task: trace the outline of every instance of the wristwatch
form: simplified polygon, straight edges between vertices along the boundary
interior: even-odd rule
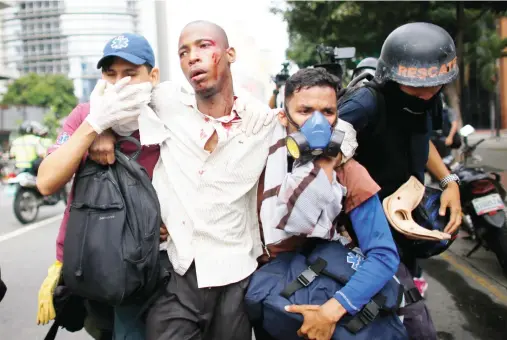
[[[451,182],[455,182],[459,185],[460,184],[460,180],[458,176],[455,174],[450,174],[446,176],[440,181],[440,187],[442,190],[446,189],[447,185]]]

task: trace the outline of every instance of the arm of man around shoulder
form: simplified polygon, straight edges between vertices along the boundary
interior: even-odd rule
[[[37,179],[37,186],[42,195],[47,195],[52,194],[60,189],[70,180],[77,170],[84,156],[97,135],[91,125],[83,119],[82,110],[87,108],[82,104],[76,107],[67,118],[62,133],[58,138],[57,142],[54,147],[50,148],[48,156],[43,161],[40,166]]]

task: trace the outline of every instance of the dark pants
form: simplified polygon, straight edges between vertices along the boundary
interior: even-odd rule
[[[429,312],[423,300],[417,302],[402,308],[401,310],[404,317],[403,323],[411,340],[437,340],[437,334]],[[404,285],[407,290],[415,287],[413,280],[413,275],[403,263],[400,263],[399,269],[396,275],[402,284]]]
[[[171,274],[166,293],[159,298],[149,310],[146,320],[146,340],[251,340],[251,326],[246,313],[244,298],[249,281],[248,278],[236,283],[221,287],[205,288],[198,288],[194,263],[184,276],[177,275],[171,266],[169,270]]]
[[[29,171],[32,175],[37,176],[39,167],[43,160],[42,158],[38,158],[32,162],[32,167]]]

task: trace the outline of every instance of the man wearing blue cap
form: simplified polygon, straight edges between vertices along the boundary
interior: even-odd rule
[[[68,116],[56,143],[48,151],[48,155],[40,166],[37,182],[40,191],[44,194],[53,193],[69,182],[90,149],[90,157],[103,164],[112,164],[114,160],[113,145],[110,141],[116,135],[126,136],[130,135],[139,140],[137,121],[140,106],[150,101],[152,87],[159,82],[159,70],[155,66],[155,57],[149,42],[141,35],[125,33],[110,40],[103,49],[103,55],[96,67],[102,69],[102,76],[92,93],[89,103],[79,104]],[[63,257],[63,247],[70,206],[73,198],[71,193],[58,234],[56,261],[48,270],[48,274],[39,291],[39,304],[37,320],[38,324],[46,324],[56,316],[53,304],[53,293],[60,279]],[[129,340],[144,339],[144,327],[133,325],[137,311],[122,308],[115,311],[115,337]],[[159,146],[143,147],[138,161],[147,171],[150,176],[159,157]],[[99,331],[98,337],[107,338],[111,331],[106,312],[91,322]],[[125,141],[122,145],[122,151],[128,154],[136,150],[136,145]],[[110,152],[92,152],[104,149]],[[132,330],[127,336],[126,329]]]

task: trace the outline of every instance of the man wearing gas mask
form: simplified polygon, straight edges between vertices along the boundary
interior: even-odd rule
[[[461,222],[461,206],[457,176],[450,174],[430,139],[433,112],[443,86],[455,80],[458,75],[455,45],[451,37],[445,30],[435,25],[426,23],[410,23],[397,28],[387,38],[383,45],[374,80],[355,91],[339,104],[340,118],[350,122],[358,133],[358,148],[356,158],[368,171],[373,178],[381,187],[379,195],[382,200],[392,194],[413,175],[423,184],[425,167],[438,179],[443,190],[439,215],[444,216],[450,209],[450,219],[444,231],[449,234],[454,234]],[[422,300],[406,308],[404,323],[412,339],[436,339],[436,333],[431,318]],[[397,275],[405,286],[415,285],[411,278],[415,278],[422,294],[427,285],[421,278],[420,270],[416,262],[417,256],[411,251],[410,240],[395,232],[393,234],[398,245],[403,265]]]
[[[348,230],[336,231],[336,219],[346,213],[361,250],[366,256],[366,260],[343,288],[323,306],[287,306],[287,312],[303,314],[304,322],[298,334],[313,339],[330,339],[338,321],[347,313],[354,315],[385,285],[398,268],[399,257],[377,194],[380,189],[361,165],[351,158],[357,146],[354,129],[347,123],[338,119],[337,106],[338,79],[321,68],[300,70],[289,78],[285,85],[285,109],[278,114],[279,122],[272,135],[267,163],[258,186],[258,206],[265,252],[258,261],[263,264],[271,260],[280,253],[301,249],[311,237],[335,241],[350,242]],[[262,328],[256,325],[256,339],[272,339]]]

